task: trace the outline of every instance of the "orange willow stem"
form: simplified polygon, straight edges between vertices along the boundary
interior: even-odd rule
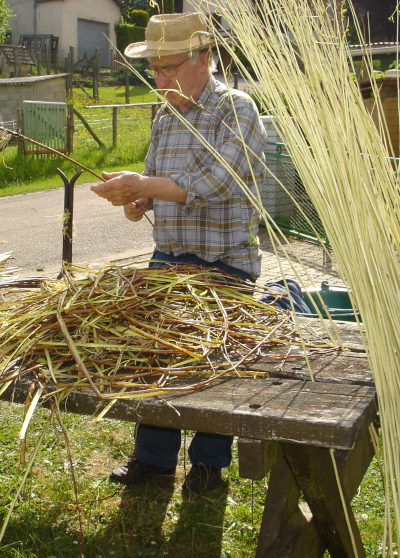
[[[89,168],[85,166],[61,152],[57,150],[30,138],[25,136],[21,133],[10,130],[4,127],[0,126],[0,130],[19,139],[23,139],[33,144],[46,149],[52,153],[60,156],[79,167],[88,172],[103,182],[106,180],[101,176],[97,174]],[[150,224],[154,226],[151,220],[148,215],[144,214],[145,217]]]

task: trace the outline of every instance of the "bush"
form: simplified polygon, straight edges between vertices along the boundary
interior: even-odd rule
[[[117,47],[119,51],[123,53],[127,45],[137,42],[141,42],[145,40],[145,28],[127,23],[120,19],[120,22],[115,25],[115,29],[117,38]]]
[[[149,15],[146,11],[142,10],[132,9],[133,10],[128,10],[126,16],[126,22],[133,25],[140,27],[146,28],[149,19]]]
[[[149,7],[149,16],[155,15],[159,13],[167,14],[170,13],[175,13],[175,4],[174,0],[158,0],[155,2],[157,5],[153,7],[153,6]]]
[[[111,77],[108,82],[111,85],[125,85],[125,78],[124,67],[122,67],[111,73]],[[148,59],[139,59],[136,63],[132,65],[146,80],[152,84],[153,80],[147,76],[144,72],[148,65]],[[136,75],[129,71],[129,85],[135,86],[144,84]]]

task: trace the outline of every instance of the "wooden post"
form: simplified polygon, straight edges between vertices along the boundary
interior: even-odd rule
[[[37,75],[40,76],[41,74],[40,52],[36,52],[36,57]]]
[[[158,105],[157,103],[153,103],[151,106],[151,121],[153,122],[155,118],[157,113]]]
[[[17,110],[17,120],[18,132],[22,132],[23,130],[23,121],[22,108],[18,107]],[[18,138],[18,149],[19,153],[24,153],[24,140],[20,138]]]
[[[93,98],[97,100],[99,99],[98,86],[98,61],[99,63],[98,56],[98,50],[96,47],[96,53],[93,59]]]
[[[47,70],[47,74],[50,75],[51,73],[51,50],[49,45],[45,45],[46,61]]]
[[[72,56],[71,49],[68,54],[67,61],[67,71],[68,75],[67,84],[67,91],[69,95],[72,95],[72,87],[73,67]]]
[[[129,82],[129,71],[127,67],[125,65],[124,69],[125,87],[125,104],[129,104],[130,102]]]
[[[117,143],[117,117],[118,107],[113,107],[112,117],[112,121],[113,139],[113,145],[115,146]]]
[[[110,71],[112,72],[114,69],[114,50],[111,48],[109,52],[110,59]]]
[[[18,77],[18,55],[17,46],[15,46],[13,47],[14,57],[14,77]]]
[[[74,109],[72,104],[68,104],[67,107],[67,145],[68,153],[73,153],[73,147],[74,125]]]
[[[234,74],[234,89],[238,89],[239,77],[239,75],[236,71]]]

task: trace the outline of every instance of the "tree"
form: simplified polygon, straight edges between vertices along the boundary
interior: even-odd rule
[[[6,34],[9,28],[9,19],[14,16],[13,15],[11,10],[4,0],[0,0],[0,43],[4,41]]]
[[[391,19],[392,14],[395,12],[397,3],[396,0],[379,0],[379,3],[375,0],[351,0],[364,38],[364,42],[394,42],[397,40],[396,35],[396,18]],[[350,26],[354,23],[350,14]]]

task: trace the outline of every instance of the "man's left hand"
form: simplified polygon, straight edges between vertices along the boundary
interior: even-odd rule
[[[106,181],[103,183],[91,186],[91,190],[93,191],[101,197],[105,198],[115,206],[124,206],[140,198],[144,198],[143,185],[143,176],[137,173],[125,171],[111,173],[103,172],[102,175]]]

